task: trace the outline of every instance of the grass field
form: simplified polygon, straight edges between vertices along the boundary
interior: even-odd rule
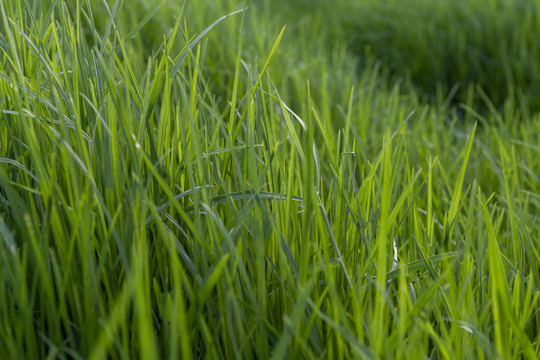
[[[0,357],[8,359],[254,358],[533,359],[540,357],[540,64],[540,0],[385,1],[224,1],[84,0],[0,1]]]

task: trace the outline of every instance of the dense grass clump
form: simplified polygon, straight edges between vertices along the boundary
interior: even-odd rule
[[[358,54],[351,50],[344,13],[321,1],[324,12],[309,11],[308,1],[293,4],[258,2],[236,5],[218,1],[188,2],[183,9],[172,3],[103,1],[0,2],[0,324],[0,349],[6,358],[116,359],[135,358],[514,358],[536,359],[540,354],[540,220],[540,120],[526,91],[519,102],[499,88],[496,93],[513,103],[502,111],[493,106],[483,113],[472,100],[461,103],[466,114],[457,113],[445,96],[428,106],[414,89],[391,80],[393,69],[377,59],[365,57],[359,70]]]

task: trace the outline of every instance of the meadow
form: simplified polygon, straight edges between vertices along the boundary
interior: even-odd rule
[[[536,359],[540,357],[540,42],[540,0],[462,0],[456,1],[400,0],[197,1],[117,0],[1,0],[0,5],[0,335],[0,357],[8,359],[189,359],[253,358],[366,359]]]

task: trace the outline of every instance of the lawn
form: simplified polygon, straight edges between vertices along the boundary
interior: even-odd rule
[[[391,359],[537,359],[540,355],[540,134],[540,1],[480,0],[439,1],[417,0],[262,1],[52,0],[0,1],[0,334],[0,357],[8,359],[254,358]]]

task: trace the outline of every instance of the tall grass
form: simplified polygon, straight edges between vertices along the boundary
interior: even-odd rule
[[[165,12],[171,4],[141,10],[136,3],[80,1],[69,5],[60,0],[51,4],[1,1],[0,124],[0,323],[0,349],[7,358],[361,358],[535,358],[539,356],[540,178],[540,121],[523,103],[518,111],[476,113],[472,102],[464,120],[443,101],[434,107],[421,103],[419,96],[387,81],[387,71],[373,62],[360,73],[345,44],[322,45],[336,34],[323,30],[313,45],[300,45],[299,39],[312,39],[312,26],[325,21],[321,14],[299,15],[285,27],[263,15],[269,6],[257,3],[234,7],[218,2],[214,9],[191,3],[173,18]]]

